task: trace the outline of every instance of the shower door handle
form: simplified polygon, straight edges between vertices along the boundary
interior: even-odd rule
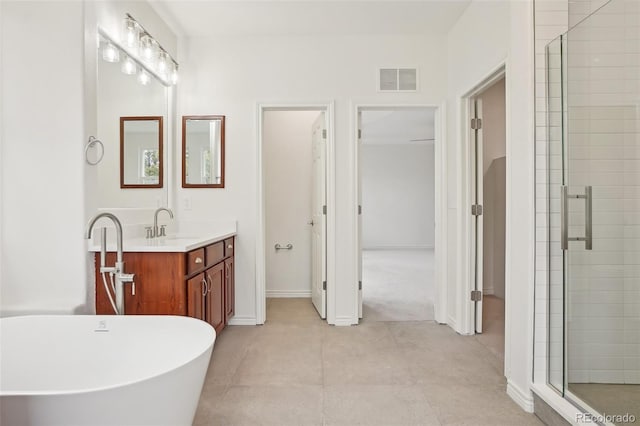
[[[568,194],[568,189],[566,185],[561,185],[560,208],[561,230],[561,250],[568,250],[568,241],[585,241],[585,250],[592,250],[592,186],[585,186],[585,191],[584,195],[572,195]],[[568,237],[568,200],[569,198],[585,200],[585,237]]]
[[[592,250],[592,194],[592,186],[585,186],[585,250]]]

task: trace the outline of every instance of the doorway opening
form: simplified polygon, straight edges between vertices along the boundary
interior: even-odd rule
[[[261,178],[262,211],[261,220],[264,239],[262,244],[264,265],[264,294],[259,296],[264,302],[264,319],[269,320],[269,305],[283,303],[282,299],[296,298],[301,305],[309,304],[309,309],[297,310],[312,318],[327,318],[327,159],[329,133],[328,129],[329,115],[326,107],[311,106],[307,107],[262,107],[260,116]]]
[[[471,297],[475,310],[473,317],[474,324],[473,328],[479,341],[483,344],[504,364],[505,333],[505,257],[506,223],[506,106],[505,77],[502,73],[495,77],[479,91],[469,98],[470,128],[469,148],[471,167],[470,179],[471,233],[471,268],[472,288]]]
[[[407,321],[434,320],[434,310],[436,289],[435,276],[435,217],[436,213],[435,174],[436,107],[402,107],[388,106],[384,107],[359,107],[357,111],[358,121],[358,178],[359,308],[359,316],[366,321]]]

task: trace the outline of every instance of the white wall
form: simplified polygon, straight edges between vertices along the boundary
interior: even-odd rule
[[[362,194],[362,249],[434,248],[435,233],[434,222],[435,209],[434,200],[434,143],[410,144],[389,144],[362,144],[360,161]]]
[[[449,146],[449,234],[458,235],[460,239],[449,238],[449,280],[458,284],[450,287],[448,308],[450,320],[459,331],[468,333],[471,322],[472,305],[459,295],[470,290],[468,275],[468,252],[453,241],[468,241],[469,232],[468,219],[461,208],[467,196],[461,190],[468,179],[468,147],[461,145],[463,129],[469,124],[461,121],[461,98],[506,61],[507,127],[507,238],[506,307],[505,373],[507,379],[507,392],[520,406],[529,411],[534,408],[530,391],[533,345],[532,320],[534,223],[533,122],[533,16],[532,2],[526,1],[513,2],[507,1],[491,2],[473,1],[448,35],[448,89],[449,95],[448,134],[453,142]]]
[[[226,188],[221,190],[179,189],[179,215],[185,219],[200,218],[214,214],[238,219],[238,235],[236,247],[236,319],[250,322],[256,318],[255,283],[257,202],[256,190],[257,174],[257,103],[325,103],[335,100],[336,192],[336,293],[327,296],[334,299],[337,321],[341,323],[357,322],[357,307],[354,298],[357,283],[354,232],[355,227],[354,160],[353,102],[378,104],[383,103],[439,104],[446,96],[446,44],[444,38],[409,36],[249,36],[191,39],[181,46],[181,79],[179,114],[226,114]],[[410,64],[419,67],[421,88],[417,93],[384,94],[376,91],[376,68],[390,64]],[[184,198],[191,198],[192,210],[184,210]]]
[[[263,147],[266,230],[266,289],[268,297],[311,297],[311,227],[308,223],[312,217],[312,177],[313,171],[312,138],[312,125],[321,113],[317,111],[265,111],[263,118]],[[274,247],[276,243],[293,245],[293,249],[276,251]]]
[[[171,51],[175,53],[176,39],[168,40],[158,21],[151,22],[155,14],[147,4],[142,2],[19,2],[2,1],[2,77],[2,168],[2,241],[2,270],[0,280],[1,297],[0,310],[5,314],[37,311],[78,312],[93,312],[94,294],[91,267],[83,237],[87,216],[95,211],[99,194],[91,189],[97,180],[95,170],[85,164],[84,145],[90,134],[95,134],[97,124],[95,99],[96,47],[96,7],[102,10],[113,28],[120,28],[124,11],[129,10]]]
[[[2,266],[0,310],[5,314],[27,310],[71,312],[75,309],[84,310],[86,287],[84,270],[85,248],[83,238],[84,219],[83,176],[83,145],[85,138],[83,126],[83,2],[2,2],[2,36],[2,166]]]
[[[482,103],[482,129],[483,189],[483,246],[483,282],[484,292],[504,299],[505,239],[505,215],[506,163],[505,159],[506,151],[506,123],[505,80],[501,79],[477,97]]]

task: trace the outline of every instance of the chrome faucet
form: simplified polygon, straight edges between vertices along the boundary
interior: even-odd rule
[[[114,309],[118,315],[124,315],[124,283],[128,282],[132,282],[132,293],[135,293],[135,284],[133,281],[135,274],[127,274],[124,272],[123,249],[123,235],[121,223],[117,217],[111,213],[106,212],[95,215],[88,223],[85,238],[90,240],[94,225],[99,219],[104,218],[110,219],[115,224],[117,239],[117,249],[116,262],[113,267],[105,267],[106,257],[106,228],[102,228],[101,239],[101,261],[100,274],[109,273],[115,278],[115,302]],[[108,288],[106,290],[111,300],[111,294]]]
[[[160,229],[158,229],[158,214],[162,211],[166,211],[169,215],[172,220],[174,217],[174,215],[171,209],[160,207],[155,211],[154,216],[154,224],[153,229],[151,233],[151,238],[158,237],[166,236],[164,226]]]

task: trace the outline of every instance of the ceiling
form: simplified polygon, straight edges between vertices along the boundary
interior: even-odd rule
[[[363,145],[382,145],[407,144],[414,145],[433,144],[435,115],[435,108],[403,108],[393,110],[375,109],[362,111],[361,120],[361,129],[362,133],[361,138]]]
[[[469,4],[471,0],[287,0],[278,0],[150,0],[151,5],[179,36],[188,37],[206,37],[228,35],[385,35],[399,34],[423,35],[446,34]]]

